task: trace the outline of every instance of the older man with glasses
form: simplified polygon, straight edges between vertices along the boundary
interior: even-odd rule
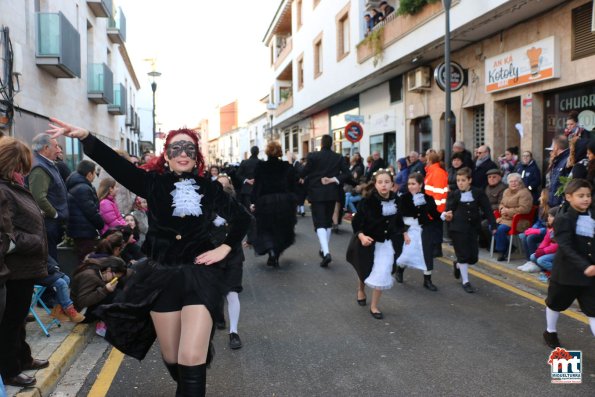
[[[479,188],[483,190],[488,185],[487,178],[487,173],[490,169],[499,168],[497,164],[491,159],[491,151],[488,145],[480,145],[476,150],[477,157],[475,163],[475,167],[472,174],[472,186]]]

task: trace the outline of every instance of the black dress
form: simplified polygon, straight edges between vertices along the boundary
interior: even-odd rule
[[[257,229],[257,236],[251,242],[257,255],[267,254],[272,249],[278,257],[286,249],[293,244],[295,240],[296,208],[297,204],[295,194],[296,176],[293,167],[288,163],[277,158],[270,158],[265,162],[260,162],[257,166],[255,172],[255,181],[252,193],[252,202],[255,206],[255,214]]]
[[[219,263],[208,266],[193,264],[197,256],[215,247],[209,236],[213,220],[218,214],[230,221],[231,227],[223,243],[232,247],[240,243],[248,228],[250,218],[241,205],[223,191],[221,184],[191,173],[183,174],[148,172],[138,168],[121,157],[94,136],[90,135],[82,141],[85,153],[99,164],[121,184],[136,195],[148,199],[148,229],[142,249],[149,259],[145,265],[137,267],[135,273],[127,283],[123,292],[113,304],[98,307],[96,314],[106,322],[108,330],[105,338],[120,351],[138,359],[143,359],[154,341],[156,335],[150,316],[150,312],[164,290],[170,292],[183,288],[196,294],[214,318],[218,314],[222,293],[222,269]],[[174,216],[175,207],[172,194],[178,182],[192,184],[200,196],[201,215]],[[181,280],[184,285],[180,285],[172,280]]]

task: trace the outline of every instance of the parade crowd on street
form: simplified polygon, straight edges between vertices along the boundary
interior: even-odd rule
[[[430,293],[438,290],[432,279],[435,258],[442,257],[442,244],[446,241],[454,247],[453,275],[465,293],[477,293],[469,278],[469,268],[478,262],[480,249],[491,249],[499,261],[507,261],[516,248],[511,238],[518,235],[526,263],[518,267],[518,272],[539,272],[542,281],[548,283],[544,340],[551,349],[561,346],[556,327],[559,314],[577,301],[595,336],[595,209],[591,200],[595,182],[595,139],[578,122],[577,112],[569,112],[565,128],[553,140],[546,169],[540,169],[530,152],[511,147],[497,158],[486,144],[475,148],[473,155],[461,141],[453,143],[451,158],[445,160],[443,149],[410,154],[396,162],[396,170],[375,151],[365,162],[358,152],[346,158],[334,152],[331,134],[322,136],[321,149],[300,160],[273,141],[264,148],[252,147],[249,158],[236,165],[206,164],[199,148],[199,137],[192,129],[171,130],[160,155],[147,154],[141,159],[110,148],[88,131],[53,118],[46,132],[37,134],[30,145],[11,137],[0,137],[0,376],[4,384],[27,388],[37,381],[23,371],[48,367],[48,361],[32,358],[25,327],[35,286],[46,287],[42,299],[51,309],[51,316],[60,321],[94,323],[96,332],[125,354],[142,360],[157,338],[166,369],[177,384],[176,396],[205,396],[206,370],[214,356],[212,340],[215,329],[228,329],[230,349],[242,348],[239,327],[243,261],[250,252],[263,257],[272,270],[283,266],[283,253],[296,242],[295,225],[309,202],[322,270],[344,259],[354,267],[354,292],[358,306],[368,306],[367,289],[371,290],[369,313],[375,319],[385,318],[380,303],[382,292],[404,281],[404,272],[420,272],[420,285]],[[65,163],[58,140],[63,136],[80,140],[86,156],[72,172]],[[351,223],[353,234],[345,251],[330,253],[330,239],[344,220]],[[72,245],[78,263],[70,273],[62,269],[58,247]],[[392,13],[382,3],[384,15]],[[258,159],[262,149],[267,160]]]

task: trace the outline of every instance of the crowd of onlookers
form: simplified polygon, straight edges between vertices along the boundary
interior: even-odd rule
[[[379,9],[372,8],[369,13],[364,14],[364,19],[366,26],[365,37],[371,33],[375,26],[379,24],[387,18],[391,14],[395,11],[395,8],[390,5],[385,1],[382,1],[379,5]]]
[[[48,364],[47,360],[34,359],[26,341],[25,322],[34,320],[29,312],[34,286],[46,287],[41,299],[51,310],[50,316],[60,321],[93,322],[97,320],[91,312],[98,305],[111,302],[124,285],[127,278],[138,264],[146,259],[140,248],[148,227],[146,201],[126,190],[92,161],[82,159],[72,172],[63,159],[64,154],[57,141],[48,134],[36,135],[30,146],[12,137],[0,137],[0,285],[0,374],[5,384],[23,387],[35,384],[35,378],[24,374],[24,370],[45,368]],[[67,266],[60,252],[60,246],[74,249],[76,260]],[[119,153],[137,166],[143,165],[138,157],[123,152]],[[96,322],[96,333],[106,335],[105,323]],[[143,161],[150,159],[148,155],[143,157]]]

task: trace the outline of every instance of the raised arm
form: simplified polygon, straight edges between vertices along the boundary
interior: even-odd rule
[[[119,155],[112,149],[91,134],[85,129],[71,125],[54,118],[50,118],[51,121],[50,128],[47,132],[52,134],[54,139],[62,135],[78,139],[82,142],[85,153],[100,165],[116,180],[127,189],[139,196],[143,197],[147,197],[147,190],[149,174],[145,171],[136,167],[136,166]]]

